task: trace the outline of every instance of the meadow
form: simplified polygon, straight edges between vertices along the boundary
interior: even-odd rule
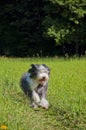
[[[45,59],[37,58],[39,59],[33,58],[27,58],[23,59],[19,58],[18,59],[14,58],[0,58],[0,130],[86,130],[86,59],[84,58],[78,59],[80,58],[74,59],[69,59],[49,58],[43,58]],[[33,63],[41,64],[43,63],[48,65],[51,69],[51,75],[50,77],[47,98],[50,104],[50,108],[47,110],[40,108],[34,109],[30,108],[29,104],[30,102],[29,100],[24,94],[20,88],[20,79],[22,74],[27,71],[30,66]]]

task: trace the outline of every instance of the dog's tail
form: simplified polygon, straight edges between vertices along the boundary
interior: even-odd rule
[[[31,100],[32,97],[32,91],[30,89],[27,78],[29,78],[28,73],[25,73],[20,80],[20,86],[23,91],[25,94],[26,95],[30,97]]]

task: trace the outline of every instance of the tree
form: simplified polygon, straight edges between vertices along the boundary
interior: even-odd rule
[[[0,32],[1,38],[0,36],[0,41],[3,41],[4,39],[3,45],[4,43],[4,47],[3,48],[5,52],[3,52],[7,55],[18,55],[22,56],[27,55],[35,55],[32,53],[37,53],[37,50],[40,47],[38,47],[42,40],[42,34],[41,23],[44,16],[43,13],[42,7],[44,6],[43,1],[37,0],[34,1],[30,0],[16,0],[18,1],[11,0],[13,1],[8,2],[10,1],[5,2],[7,1],[1,1],[0,4],[1,2],[0,9]],[[38,50],[39,52],[40,50],[40,49]],[[2,44],[1,45],[2,47]]]
[[[26,56],[41,55],[45,56],[46,55],[50,55],[65,54],[66,50],[71,53],[69,46],[73,49],[76,47],[76,53],[80,52],[80,47],[82,47],[81,52],[85,51],[84,46],[86,46],[86,21],[85,23],[86,17],[86,0],[40,0],[34,0],[36,1],[28,0],[16,0],[6,1],[8,0],[3,1],[1,0],[0,3],[0,53],[1,55],[14,56]],[[57,45],[61,45],[61,48],[57,47]],[[72,50],[75,54],[74,50]],[[62,49],[63,46],[63,51]]]
[[[78,53],[78,49],[79,45],[83,45],[86,44],[86,25],[85,27],[86,21],[85,23],[86,15],[86,1],[84,0],[66,0],[68,1],[64,0],[47,0],[48,4],[46,6],[45,4],[46,17],[43,22],[43,24],[45,28],[44,36],[49,38],[53,38],[58,46],[58,44],[64,44],[66,43],[69,44],[75,43],[76,49],[76,53]]]

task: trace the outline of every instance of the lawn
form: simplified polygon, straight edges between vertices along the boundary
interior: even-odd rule
[[[0,130],[52,130],[86,130],[86,59],[84,58],[78,59],[69,59],[49,58],[44,59],[38,58],[39,59],[31,58],[33,59],[29,58],[22,59],[18,58],[19,59],[5,58],[0,58]],[[41,108],[33,109],[29,107],[29,103],[30,103],[29,99],[25,96],[21,89],[19,84],[21,76],[24,72],[26,72],[32,63],[42,64],[43,63],[48,65],[51,69],[51,74],[50,78],[48,91],[47,96],[47,98],[50,103],[50,108],[47,110]]]

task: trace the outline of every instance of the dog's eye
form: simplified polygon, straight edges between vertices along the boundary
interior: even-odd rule
[[[45,70],[41,71],[44,73],[49,73]]]
[[[31,73],[30,76],[31,78],[35,78],[37,75],[37,73],[35,72]]]

